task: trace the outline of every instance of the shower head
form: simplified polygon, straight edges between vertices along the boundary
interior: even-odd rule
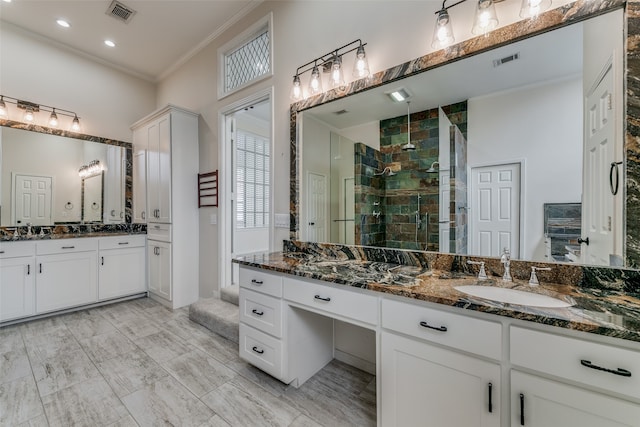
[[[404,151],[412,151],[416,149],[416,146],[410,142],[406,142],[408,143],[404,145],[400,148]]]
[[[390,167],[386,167],[380,172],[374,172],[374,176],[381,176],[386,174],[388,176],[393,176],[397,174],[391,170]]]
[[[439,163],[440,162],[436,161],[432,163],[429,169],[426,170],[426,172],[437,172],[439,169]],[[437,164],[437,168],[436,166]]]

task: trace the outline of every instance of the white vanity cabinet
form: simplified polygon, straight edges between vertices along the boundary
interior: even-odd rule
[[[99,280],[98,300],[105,300],[146,291],[146,275],[144,266],[146,262],[146,239],[144,235],[132,236],[131,235],[99,238]]]
[[[382,321],[380,370],[381,376],[381,426],[403,426],[424,425],[427,420],[429,425],[440,426],[475,426],[479,427],[500,426],[501,416],[501,369],[499,361],[501,357],[501,324],[476,319],[413,304],[382,299]],[[497,358],[495,362],[485,358]]]
[[[640,372],[640,352],[595,342],[512,326],[510,330],[510,346],[511,362],[515,369],[511,371],[511,425],[516,426],[522,425],[538,427],[574,425],[584,427],[640,426]],[[526,373],[521,370],[531,370],[539,374]],[[577,387],[575,383],[584,384],[585,388]],[[623,398],[613,397],[607,393],[611,393]]]
[[[0,322],[28,316],[35,314],[35,244],[31,242],[13,242],[11,243],[0,243]]]
[[[199,221],[198,208],[197,175],[199,171],[198,156],[198,114],[170,105],[136,122],[132,127],[134,152],[134,222],[147,222],[149,237],[148,243],[149,289],[153,298],[173,309],[185,306],[197,301],[199,295],[198,234]]]
[[[65,239],[36,242],[36,310],[38,314],[91,303],[97,301],[98,291],[97,260],[98,238],[82,238],[80,239]]]

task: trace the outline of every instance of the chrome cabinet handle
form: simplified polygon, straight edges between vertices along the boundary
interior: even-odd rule
[[[255,346],[251,349],[255,352],[259,354],[263,354],[265,350],[259,349]]]
[[[253,313],[259,316],[263,316],[264,314],[264,312],[262,311],[258,311],[257,309],[253,309],[252,312]]]
[[[429,325],[426,321],[422,321],[418,324],[422,327],[423,327],[435,330],[442,332],[446,332],[447,331],[447,327],[443,326],[437,327]]]
[[[592,364],[591,361],[586,360],[582,359],[581,361],[581,365],[591,369],[597,370],[609,373],[620,376],[626,377],[630,377],[632,376],[631,372],[625,369],[619,368],[615,370],[610,369],[606,368],[596,365]]]
[[[146,215],[145,211],[142,211],[141,214],[141,219],[144,219],[142,220],[146,219]]]
[[[322,297],[319,295],[315,295],[314,297],[315,299],[327,302],[331,301],[331,298],[329,297],[325,297],[327,298]]]
[[[116,212],[115,210],[111,210],[110,214],[113,218],[114,217],[116,216]]]

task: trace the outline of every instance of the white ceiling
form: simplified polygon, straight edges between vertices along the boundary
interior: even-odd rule
[[[207,43],[259,4],[263,0],[120,0],[128,7],[137,11],[128,24],[107,15],[111,0],[13,0],[9,3],[0,0],[0,24],[9,23],[127,72],[150,81],[157,81],[184,62]],[[63,28],[56,24],[57,19],[64,19],[71,24],[71,28]],[[114,49],[104,45],[104,39],[111,39],[117,44]]]
[[[578,23],[490,51],[408,78],[332,102],[318,106],[304,112],[338,129],[343,129],[362,124],[407,114],[407,104],[394,102],[385,94],[398,88],[405,88],[413,96],[410,100],[410,108],[412,112],[425,110],[507,90],[565,78],[577,77],[582,74],[583,58],[582,24]],[[494,68],[493,61],[517,53],[521,58]],[[347,110],[346,114],[334,114],[342,110]]]

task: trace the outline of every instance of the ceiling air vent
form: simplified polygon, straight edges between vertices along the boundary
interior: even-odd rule
[[[116,0],[114,0],[110,5],[106,12],[106,14],[124,22],[128,23],[136,12],[132,9],[120,2]]]
[[[497,59],[493,61],[493,65],[494,67],[498,67],[505,64],[513,61],[519,59],[520,55],[519,53],[514,53],[514,54],[498,59]]]

